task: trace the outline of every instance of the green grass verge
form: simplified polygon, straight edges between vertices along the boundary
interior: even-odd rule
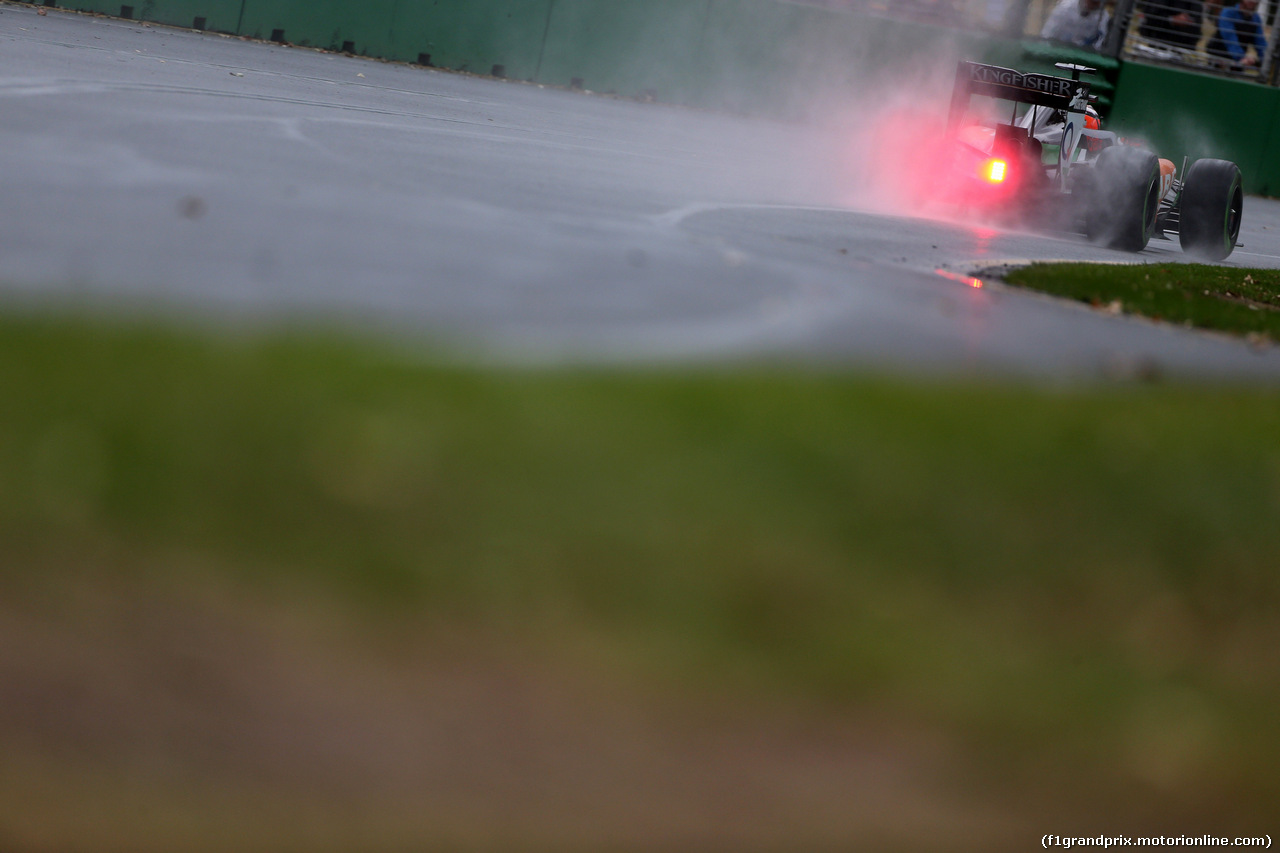
[[[1037,264],[1009,272],[1006,282],[1103,307],[1112,306],[1127,313],[1137,314],[1163,321],[1236,334],[1280,340],[1280,271],[1193,264],[1108,265],[1083,263]]]
[[[1271,390],[1163,386],[1043,391],[1020,387],[907,384],[828,373],[759,369],[725,372],[487,370],[414,364],[387,351],[335,338],[293,335],[228,339],[70,320],[0,318],[0,583],[39,588],[87,566],[143,578],[194,566],[252,585],[317,592],[383,618],[462,622],[593,644],[622,664],[666,678],[877,706],[978,742],[1008,784],[1062,773],[1106,792],[1105,778],[1132,778],[1231,814],[1260,815],[1280,800],[1280,570],[1280,395]]]

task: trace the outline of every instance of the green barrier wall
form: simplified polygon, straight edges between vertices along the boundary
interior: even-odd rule
[[[1240,163],[1249,192],[1280,194],[1280,91],[1194,73],[1113,61],[1091,53],[1034,42],[1019,42],[776,0],[133,0],[53,0],[65,8],[119,15],[126,5],[132,18],[190,27],[199,20],[205,29],[480,73],[718,109],[784,115],[821,108],[825,96],[868,90],[893,80],[911,85],[924,67],[945,74],[948,64],[963,57],[1052,73],[1054,60],[1074,61],[1099,67],[1103,74],[1092,81],[1111,126],[1127,134],[1147,136],[1167,157],[1219,156]]]
[[[580,85],[593,90],[684,101],[697,98],[702,85],[690,73],[697,63],[710,5],[709,0],[554,0],[544,41],[542,61],[536,80],[560,86]]]
[[[1017,43],[988,40],[978,35],[777,0],[131,0],[53,0],[64,8],[120,15],[125,4],[132,18],[188,27],[200,22],[205,29],[480,73],[708,107],[754,112],[793,112],[797,103],[822,92],[871,85],[876,74],[888,77],[908,72],[925,57],[936,68],[938,59],[981,58],[993,49],[1017,57]]]
[[[266,2],[245,1],[239,34],[255,38],[269,39],[278,33],[280,39],[289,43],[340,51],[349,41],[352,51],[373,56],[383,56],[389,53],[396,8],[401,0],[360,0],[358,7],[348,0],[273,0]],[[167,0],[155,0],[159,4]]]
[[[62,7],[121,16],[124,5],[133,18],[411,62],[440,67],[718,109],[786,115],[819,109],[824,96],[920,73],[919,64],[935,70],[962,56],[1040,68],[1053,65],[1016,42],[995,40],[968,33],[777,0],[131,0],[53,0]],[[1105,83],[1102,106],[1109,104]]]
[[[537,78],[553,0],[451,0],[420,0],[413,2],[400,1],[395,10],[391,49],[383,57],[410,62],[423,61],[434,66],[491,75],[497,69],[502,75],[513,79],[530,80]]]
[[[1122,69],[1109,127],[1123,133],[1148,139],[1160,153],[1181,165],[1181,158],[1216,157],[1235,161],[1241,167],[1247,192],[1268,195],[1280,194],[1280,159],[1275,148],[1280,144],[1277,125],[1280,121],[1280,91],[1253,83],[1229,80],[1196,73],[1125,62]]]
[[[826,87],[839,88],[846,72],[839,58],[829,52],[830,42],[823,38],[824,27],[838,25],[840,16],[825,10],[760,0],[712,0],[696,71],[713,100],[708,106],[746,112],[787,108],[795,101],[817,93]],[[830,70],[828,74],[821,73],[823,64]]]
[[[64,8],[117,16],[127,16],[134,19],[191,28],[201,24],[203,29],[226,33],[237,33],[245,0],[56,0],[55,5]]]
[[[992,42],[979,35],[774,0],[553,0],[538,81],[562,86],[576,84],[588,89],[732,111],[795,114],[820,106],[826,94],[864,92],[889,80],[920,73],[920,65],[950,70],[961,56],[982,56]]]

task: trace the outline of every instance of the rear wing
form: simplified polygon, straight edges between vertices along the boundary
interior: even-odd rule
[[[952,130],[958,125],[973,95],[980,95],[1075,113],[1083,113],[1090,101],[1090,85],[1080,80],[1034,73],[1025,73],[1003,67],[963,61],[959,64],[948,124]]]

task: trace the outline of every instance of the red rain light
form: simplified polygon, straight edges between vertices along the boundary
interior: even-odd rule
[[[997,159],[993,159],[986,162],[982,171],[982,174],[985,179],[994,184],[1002,183],[1006,179],[1008,168],[1006,161]]]

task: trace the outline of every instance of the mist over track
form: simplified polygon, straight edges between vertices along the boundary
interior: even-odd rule
[[[1093,247],[1080,237],[1032,235],[884,213],[864,189],[878,165],[861,162],[838,128],[851,126],[835,109],[831,127],[793,125],[513,83],[64,12],[0,4],[0,187],[0,288],[10,300],[82,298],[130,309],[158,304],[192,313],[382,324],[493,359],[700,361],[777,357],[933,373],[976,372],[1082,378],[1145,366],[1184,376],[1280,379],[1280,350],[1106,314],[992,284],[976,287],[965,276],[1003,262],[1042,259],[1164,262],[1185,260],[1176,243],[1156,241],[1139,257]],[[1249,198],[1235,266],[1280,267],[1280,203]]]

